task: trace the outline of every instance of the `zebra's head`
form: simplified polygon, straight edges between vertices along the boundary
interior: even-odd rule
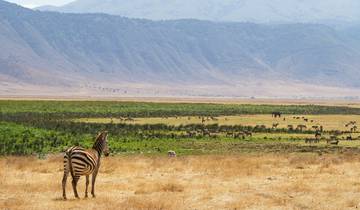
[[[109,156],[109,152],[110,154],[109,150],[108,143],[107,139],[108,133],[109,132],[105,131],[103,133],[103,139],[104,143],[103,152],[105,156]]]
[[[98,135],[95,145],[94,146],[96,150],[96,147],[101,149],[97,149],[100,155],[101,151],[105,156],[109,156],[109,150],[108,143],[107,139],[108,133],[107,131],[102,131],[104,132],[100,132]]]

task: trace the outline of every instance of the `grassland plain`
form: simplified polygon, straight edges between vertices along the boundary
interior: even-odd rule
[[[333,129],[346,131],[345,122],[359,119],[360,108],[341,106],[259,104],[231,104],[132,102],[106,101],[60,101],[0,100],[0,154],[5,155],[25,155],[36,154],[42,157],[48,153],[57,153],[72,145],[91,146],[95,134],[101,130],[108,130],[110,134],[110,141],[112,152],[124,154],[159,153],[165,154],[168,149],[176,150],[180,154],[216,154],[246,152],[278,152],[319,151],[336,151],[334,146],[330,147],[323,142],[316,145],[304,145],[304,139],[314,136],[312,125],[323,124],[326,131],[322,136],[329,137]],[[303,131],[290,131],[285,127],[290,124],[306,124],[308,128]],[[252,136],[238,139],[226,136],[227,133],[246,132],[252,132]],[[217,134],[212,136],[187,136],[188,132],[199,131],[207,131]],[[339,143],[341,152],[346,147],[358,148],[358,141],[344,142]],[[274,111],[280,111],[284,113],[285,121],[281,118],[273,119],[270,114]],[[301,119],[293,119],[294,116],[304,116],[310,120],[306,122]],[[118,122],[120,118],[132,119],[126,122]],[[275,123],[280,123],[276,129],[270,127]],[[351,133],[354,138],[358,137],[359,133]],[[339,138],[345,138],[348,134],[344,134]],[[205,122],[201,122],[203,118],[207,118]]]
[[[84,199],[84,178],[80,179],[79,192],[82,199],[76,200],[73,196],[70,183],[68,181],[67,190],[69,200],[63,201],[61,197],[62,157],[58,155],[52,155],[42,160],[32,157],[0,157],[0,185],[0,209],[40,209],[122,209],[291,209],[355,209],[359,207],[360,187],[360,155],[350,153],[338,155],[330,154],[321,156],[311,153],[296,153],[294,154],[250,154],[190,156],[174,158],[169,158],[162,156],[119,156],[104,158],[97,181],[96,198]]]
[[[0,100],[0,177],[0,209],[113,209],[117,206],[121,209],[354,209],[359,207],[360,183],[358,179],[360,172],[360,140],[346,141],[342,139],[350,135],[355,139],[360,135],[357,131],[350,133],[345,125],[350,121],[359,121],[360,108],[344,106],[257,104],[231,104],[136,102],[102,101],[62,101]],[[77,145],[89,148],[93,143],[94,137],[99,130],[109,130],[109,140],[112,156],[103,160],[97,184],[97,199],[61,200],[62,153],[68,146]],[[329,138],[335,129],[346,132],[338,136],[340,141],[339,145],[329,145],[323,140],[316,144],[306,144],[303,139],[315,137],[312,125],[324,125],[323,137]],[[290,130],[286,127],[290,125],[306,124],[307,128],[303,130]],[[281,118],[273,119],[270,113],[274,111],[279,111],[285,114]],[[228,134],[251,132],[250,136],[235,138]],[[169,149],[177,151],[178,157],[174,158],[165,157]],[[68,197],[72,198],[71,187],[68,183]],[[84,189],[83,178],[79,187],[81,193]],[[272,128],[273,123],[279,123],[278,128]],[[192,132],[196,132],[197,136],[188,136]]]

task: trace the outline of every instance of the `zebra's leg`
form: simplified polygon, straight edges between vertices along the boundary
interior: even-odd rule
[[[98,173],[99,165],[98,166],[93,173],[92,178],[92,187],[91,191],[92,197],[96,197],[95,194],[95,184],[97,173]]]
[[[85,197],[86,199],[88,196],[88,191],[89,179],[89,175],[86,175],[86,184]]]
[[[69,168],[67,156],[65,154],[64,159],[64,172],[62,181],[63,197],[66,201],[67,198],[66,197],[66,185],[67,179],[69,172]]]
[[[68,170],[64,170],[64,173],[62,181],[63,196],[63,197],[66,201],[67,198],[66,197],[66,185],[67,179],[69,172]]]
[[[77,190],[76,186],[77,188],[77,183],[80,177],[78,176],[74,176],[76,177],[73,177],[72,183],[74,194],[76,198],[79,198]]]

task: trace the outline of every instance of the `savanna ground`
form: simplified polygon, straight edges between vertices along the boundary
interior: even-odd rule
[[[360,134],[357,129],[350,131],[360,120],[360,105],[356,103],[338,102],[332,104],[328,101],[314,104],[285,102],[260,104],[254,103],[209,103],[205,101],[179,102],[92,101],[84,100],[59,101],[55,100],[0,100],[0,209],[346,209],[357,208],[360,202]],[[62,159],[61,155],[68,146],[78,145],[88,148],[92,146],[96,132],[106,129],[109,133],[109,145],[113,156],[103,159],[97,182],[97,198],[74,200],[69,177],[67,188],[69,200],[63,201],[61,197]],[[305,139],[314,138],[316,132],[313,126],[323,126],[320,143],[305,143]],[[168,150],[175,150],[179,157],[169,159],[166,155]],[[83,177],[77,190],[83,195],[85,182]],[[282,118],[272,118],[271,113],[275,111],[283,113]],[[333,136],[338,141],[337,145],[329,144],[326,140]],[[235,134],[247,134],[251,133],[236,139]],[[296,129],[297,125],[306,125],[304,129]],[[351,120],[353,124],[346,126]],[[288,129],[291,124],[294,129]],[[350,135],[352,140],[346,140]]]
[[[152,209],[340,209],[357,209],[360,203],[360,156],[351,153],[342,155],[292,154],[267,154],[209,155],[171,158],[156,156],[120,156],[104,158],[97,182],[96,189],[96,198],[84,198],[84,178],[80,179],[78,188],[81,200],[74,199],[69,181],[67,187],[68,201],[63,201],[61,195],[62,159],[58,156],[50,156],[44,160],[28,157],[1,157],[0,162],[0,209]]]

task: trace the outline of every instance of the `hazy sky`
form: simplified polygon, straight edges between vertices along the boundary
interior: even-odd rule
[[[15,3],[21,5],[25,7],[33,8],[34,7],[45,5],[51,5],[58,6],[63,5],[70,2],[75,1],[73,0],[5,0],[7,1]]]

